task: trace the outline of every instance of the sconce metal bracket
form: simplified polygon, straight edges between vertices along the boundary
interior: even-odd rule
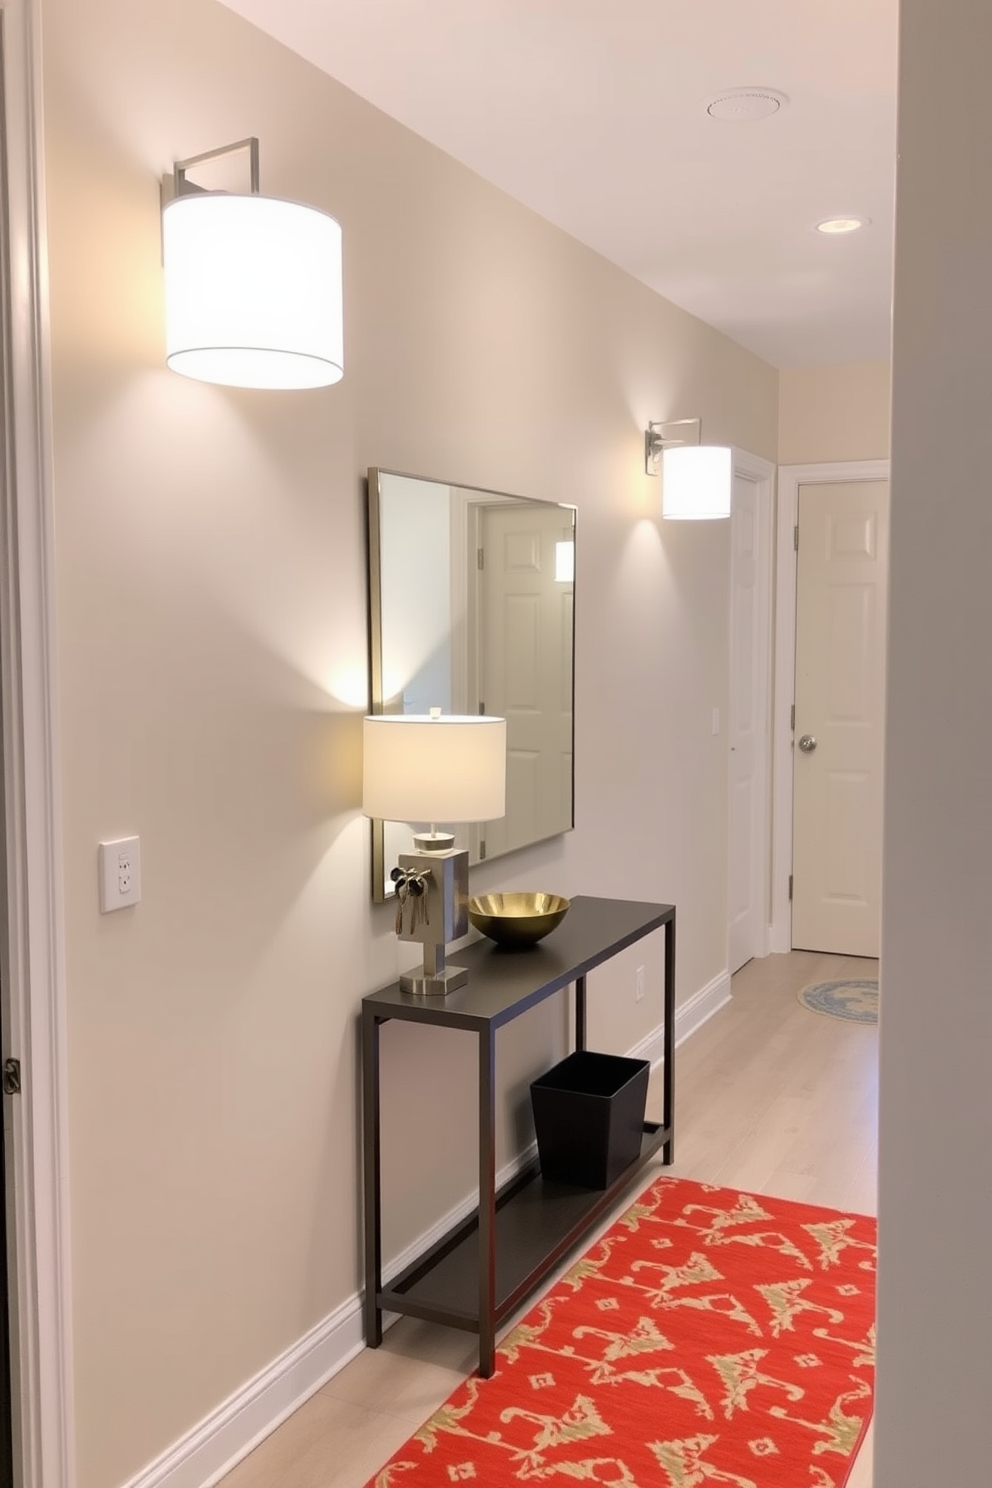
[[[249,190],[252,195],[259,194],[259,141],[257,137],[249,137],[228,145],[174,162],[173,169],[162,177],[161,196],[163,208],[171,201],[181,196],[206,192],[211,188],[202,186],[189,179],[187,173],[190,168],[238,151],[249,150]]]
[[[659,476],[661,455],[666,447],[685,445],[699,445],[701,441],[701,418],[694,418],[660,422],[656,421],[650,422],[645,433],[645,473],[652,476]]]

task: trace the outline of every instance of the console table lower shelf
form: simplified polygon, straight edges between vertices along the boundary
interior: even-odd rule
[[[393,1311],[479,1334],[479,1373],[487,1378],[494,1370],[496,1330],[597,1222],[646,1163],[659,1151],[667,1164],[674,1159],[674,906],[577,897],[564,924],[532,950],[508,957],[481,943],[458,953],[459,961],[469,966],[469,984],[442,999],[417,997],[391,986],[362,1000],[366,1287],[365,1318],[367,1343],[374,1348],[382,1341],[382,1311]],[[498,1192],[495,1185],[495,1033],[497,1028],[561,988],[574,984],[576,1048],[585,1048],[587,971],[662,926],[665,930],[663,1122],[644,1122],[640,1152],[606,1189],[583,1188],[543,1179],[535,1159]],[[479,1046],[479,1203],[476,1210],[434,1243],[385,1286],[382,1281],[379,1091],[379,1027],[393,1017],[476,1032]]]
[[[499,1326],[597,1221],[666,1139],[667,1132],[659,1125],[646,1123],[640,1155],[607,1190],[593,1190],[544,1181],[535,1162],[496,1194],[496,1247],[494,1325]],[[410,1265],[379,1292],[379,1307],[478,1333],[479,1329],[479,1214],[477,1210]]]

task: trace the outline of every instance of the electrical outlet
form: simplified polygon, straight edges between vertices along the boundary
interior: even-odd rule
[[[100,911],[106,913],[137,904],[140,900],[140,849],[139,838],[135,836],[99,843]]]
[[[635,978],[635,1001],[639,1002],[643,1000],[645,993],[645,967],[642,965],[637,968]]]

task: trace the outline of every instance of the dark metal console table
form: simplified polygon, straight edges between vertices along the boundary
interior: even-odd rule
[[[660,1147],[666,1164],[674,1160],[674,1090],[675,907],[668,905],[576,896],[563,923],[543,941],[527,950],[504,950],[483,940],[457,952],[457,963],[469,969],[468,985],[441,998],[402,993],[396,983],[362,999],[363,1123],[365,1226],[365,1329],[368,1346],[377,1347],[382,1341],[382,1311],[386,1309],[479,1333],[479,1374],[493,1374],[496,1328],[609,1207],[621,1189]],[[563,988],[574,984],[576,1048],[586,1047],[586,974],[661,926],[665,931],[663,994],[664,1022],[663,1121],[645,1123],[640,1154],[607,1190],[591,1190],[542,1180],[535,1160],[497,1194],[495,1147],[495,1037],[497,1029]],[[386,1287],[382,1285],[379,1026],[390,1018],[466,1030],[478,1035],[479,1077],[479,1201],[477,1210],[423,1253]]]

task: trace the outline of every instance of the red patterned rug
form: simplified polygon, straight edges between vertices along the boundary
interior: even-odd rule
[[[571,1482],[660,1488],[843,1488],[871,1416],[874,1372],[875,1219],[662,1176],[651,1186],[502,1341],[492,1379],[468,1378],[373,1479],[367,1488],[433,1488],[453,1484],[498,1488],[517,1483]]]

